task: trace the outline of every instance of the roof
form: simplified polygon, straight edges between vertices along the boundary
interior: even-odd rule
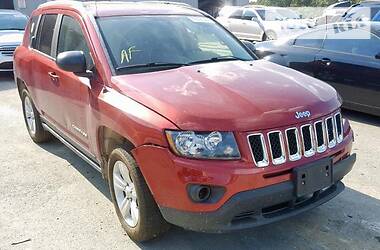
[[[107,1],[89,1],[83,2],[77,1],[60,0],[56,1],[51,1],[40,5],[40,8],[49,8],[47,9],[57,8],[61,9],[62,8],[77,9],[75,10],[83,11],[95,16],[107,16],[130,15],[202,15],[200,11],[194,8],[189,5],[181,3],[177,3],[166,1],[145,1],[137,2]]]

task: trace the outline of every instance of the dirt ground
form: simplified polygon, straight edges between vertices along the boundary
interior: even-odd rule
[[[344,180],[347,189],[336,198],[326,204],[303,215],[270,225],[248,230],[226,234],[206,234],[187,231],[175,227],[162,238],[146,244],[134,244],[122,230],[116,217],[107,187],[100,174],[83,161],[58,141],[41,145],[34,144],[28,136],[22,117],[20,100],[11,76],[0,74],[0,249],[178,249],[305,249],[380,249],[380,118],[345,110],[344,115],[349,118],[355,133],[354,152],[358,153],[358,160],[353,170]]]

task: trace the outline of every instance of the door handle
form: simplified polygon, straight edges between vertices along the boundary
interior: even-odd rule
[[[323,58],[319,60],[321,63],[327,65],[325,66],[329,66],[331,63],[332,62],[331,59],[327,58]]]
[[[59,76],[54,72],[48,72],[49,77],[54,81],[58,81],[59,80]]]

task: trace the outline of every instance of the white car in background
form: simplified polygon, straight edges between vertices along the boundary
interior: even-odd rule
[[[327,7],[326,8],[323,13],[323,16],[333,16],[340,15],[340,16],[344,14],[352,4],[351,1],[340,1]]]
[[[318,17],[317,17],[315,21],[316,25],[322,25],[341,21],[342,15],[349,9],[352,4],[351,1],[340,1],[338,2],[333,4],[329,6],[324,10],[322,15]]]
[[[258,41],[273,40],[295,34],[299,33],[309,28],[307,21],[301,19],[302,17],[294,11],[289,9],[277,7],[254,6],[236,7],[227,6],[222,8],[217,19],[219,22],[239,38],[243,40]]]
[[[0,9],[0,72],[13,72],[13,54],[17,46],[21,44],[24,34],[24,30],[27,23],[28,17],[15,10],[8,10]]]

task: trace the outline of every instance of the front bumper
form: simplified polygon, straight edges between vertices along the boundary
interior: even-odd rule
[[[0,72],[12,72],[13,70],[13,57],[11,56],[2,55],[0,52]]]
[[[292,181],[288,181],[253,190],[246,191],[238,193],[230,198],[224,205],[214,212],[188,212],[166,207],[159,207],[163,216],[168,222],[190,230],[206,232],[221,232],[244,229],[271,223],[277,221],[296,215],[316,207],[330,200],[344,190],[344,184],[340,181],[347,173],[351,171],[356,159],[356,153],[333,165],[333,178],[334,184],[328,188],[316,192],[310,196],[298,198],[295,195],[295,186]]]

